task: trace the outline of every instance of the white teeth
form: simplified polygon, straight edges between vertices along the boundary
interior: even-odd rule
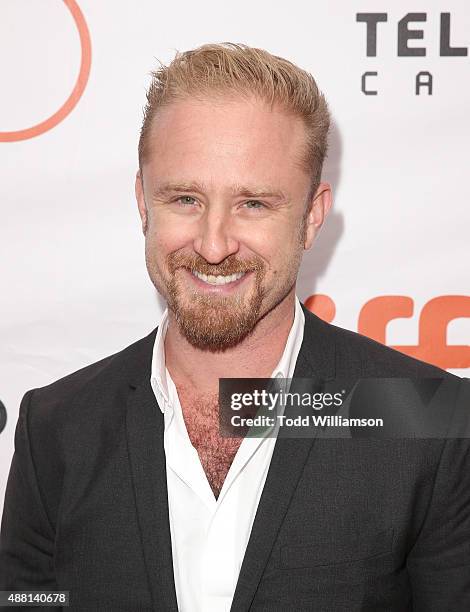
[[[203,281],[210,284],[217,285],[223,285],[232,282],[241,278],[245,273],[241,272],[234,274],[225,276],[221,275],[213,276],[215,275],[207,275],[200,273],[196,271],[191,272],[198,278]]]

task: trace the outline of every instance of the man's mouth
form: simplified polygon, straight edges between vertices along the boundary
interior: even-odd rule
[[[230,275],[208,275],[200,273],[194,270],[191,270],[192,274],[197,278],[206,283],[214,285],[225,285],[236,281],[242,278],[247,272],[240,272]]]

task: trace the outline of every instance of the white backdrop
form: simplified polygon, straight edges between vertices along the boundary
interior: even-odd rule
[[[176,49],[185,50],[207,42],[243,42],[285,57],[311,71],[329,101],[334,121],[326,178],[333,183],[335,206],[316,245],[303,262],[297,289],[302,301],[315,293],[328,296],[333,323],[364,333],[465,376],[470,376],[469,197],[470,88],[468,55],[446,55],[445,47],[470,47],[470,11],[467,0],[421,0],[414,8],[422,16],[410,18],[409,30],[422,30],[422,38],[409,39],[408,48],[425,48],[424,56],[397,55],[399,23],[410,11],[409,1],[333,0],[326,2],[251,0],[223,3],[205,0],[170,3],[153,0],[0,0],[0,204],[1,208],[0,399],[7,411],[7,423],[0,435],[0,511],[13,448],[13,438],[20,399],[29,388],[41,386],[120,349],[152,330],[163,310],[145,271],[142,234],[133,192],[138,137],[149,72],[159,60],[170,62]],[[356,21],[356,14],[385,12],[388,21],[377,24],[376,56],[366,55],[366,23]],[[415,81],[418,72],[433,74],[432,96],[424,86],[416,96]],[[440,32],[441,13],[450,13],[450,33]],[[364,72],[377,72],[366,79],[366,88],[378,94],[365,96],[360,87]],[[76,96],[62,109],[81,73]],[[39,124],[36,136],[22,131]]]

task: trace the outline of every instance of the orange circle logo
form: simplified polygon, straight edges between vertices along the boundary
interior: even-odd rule
[[[75,0],[62,0],[71,13],[79,33],[81,49],[81,60],[79,74],[72,92],[62,106],[52,115],[43,121],[29,128],[21,130],[2,132],[0,130],[0,142],[8,142],[24,140],[37,136],[53,128],[65,118],[74,108],[82,95],[87,83],[89,77],[91,62],[91,41],[89,31],[83,15]]]

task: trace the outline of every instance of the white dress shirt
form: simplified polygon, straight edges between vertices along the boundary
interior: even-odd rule
[[[151,377],[151,385],[164,416],[164,445],[166,461],[169,513],[174,575],[179,612],[229,612],[253,522],[270,463],[276,439],[272,437],[256,438],[244,438],[238,449],[217,500],[210,486],[196,450],[193,446],[188,435],[175,385],[165,365],[164,340],[168,324],[168,314],[165,310],[159,326],[153,350]],[[292,378],[303,337],[305,317],[296,297],[294,320],[281,358],[271,377]]]

